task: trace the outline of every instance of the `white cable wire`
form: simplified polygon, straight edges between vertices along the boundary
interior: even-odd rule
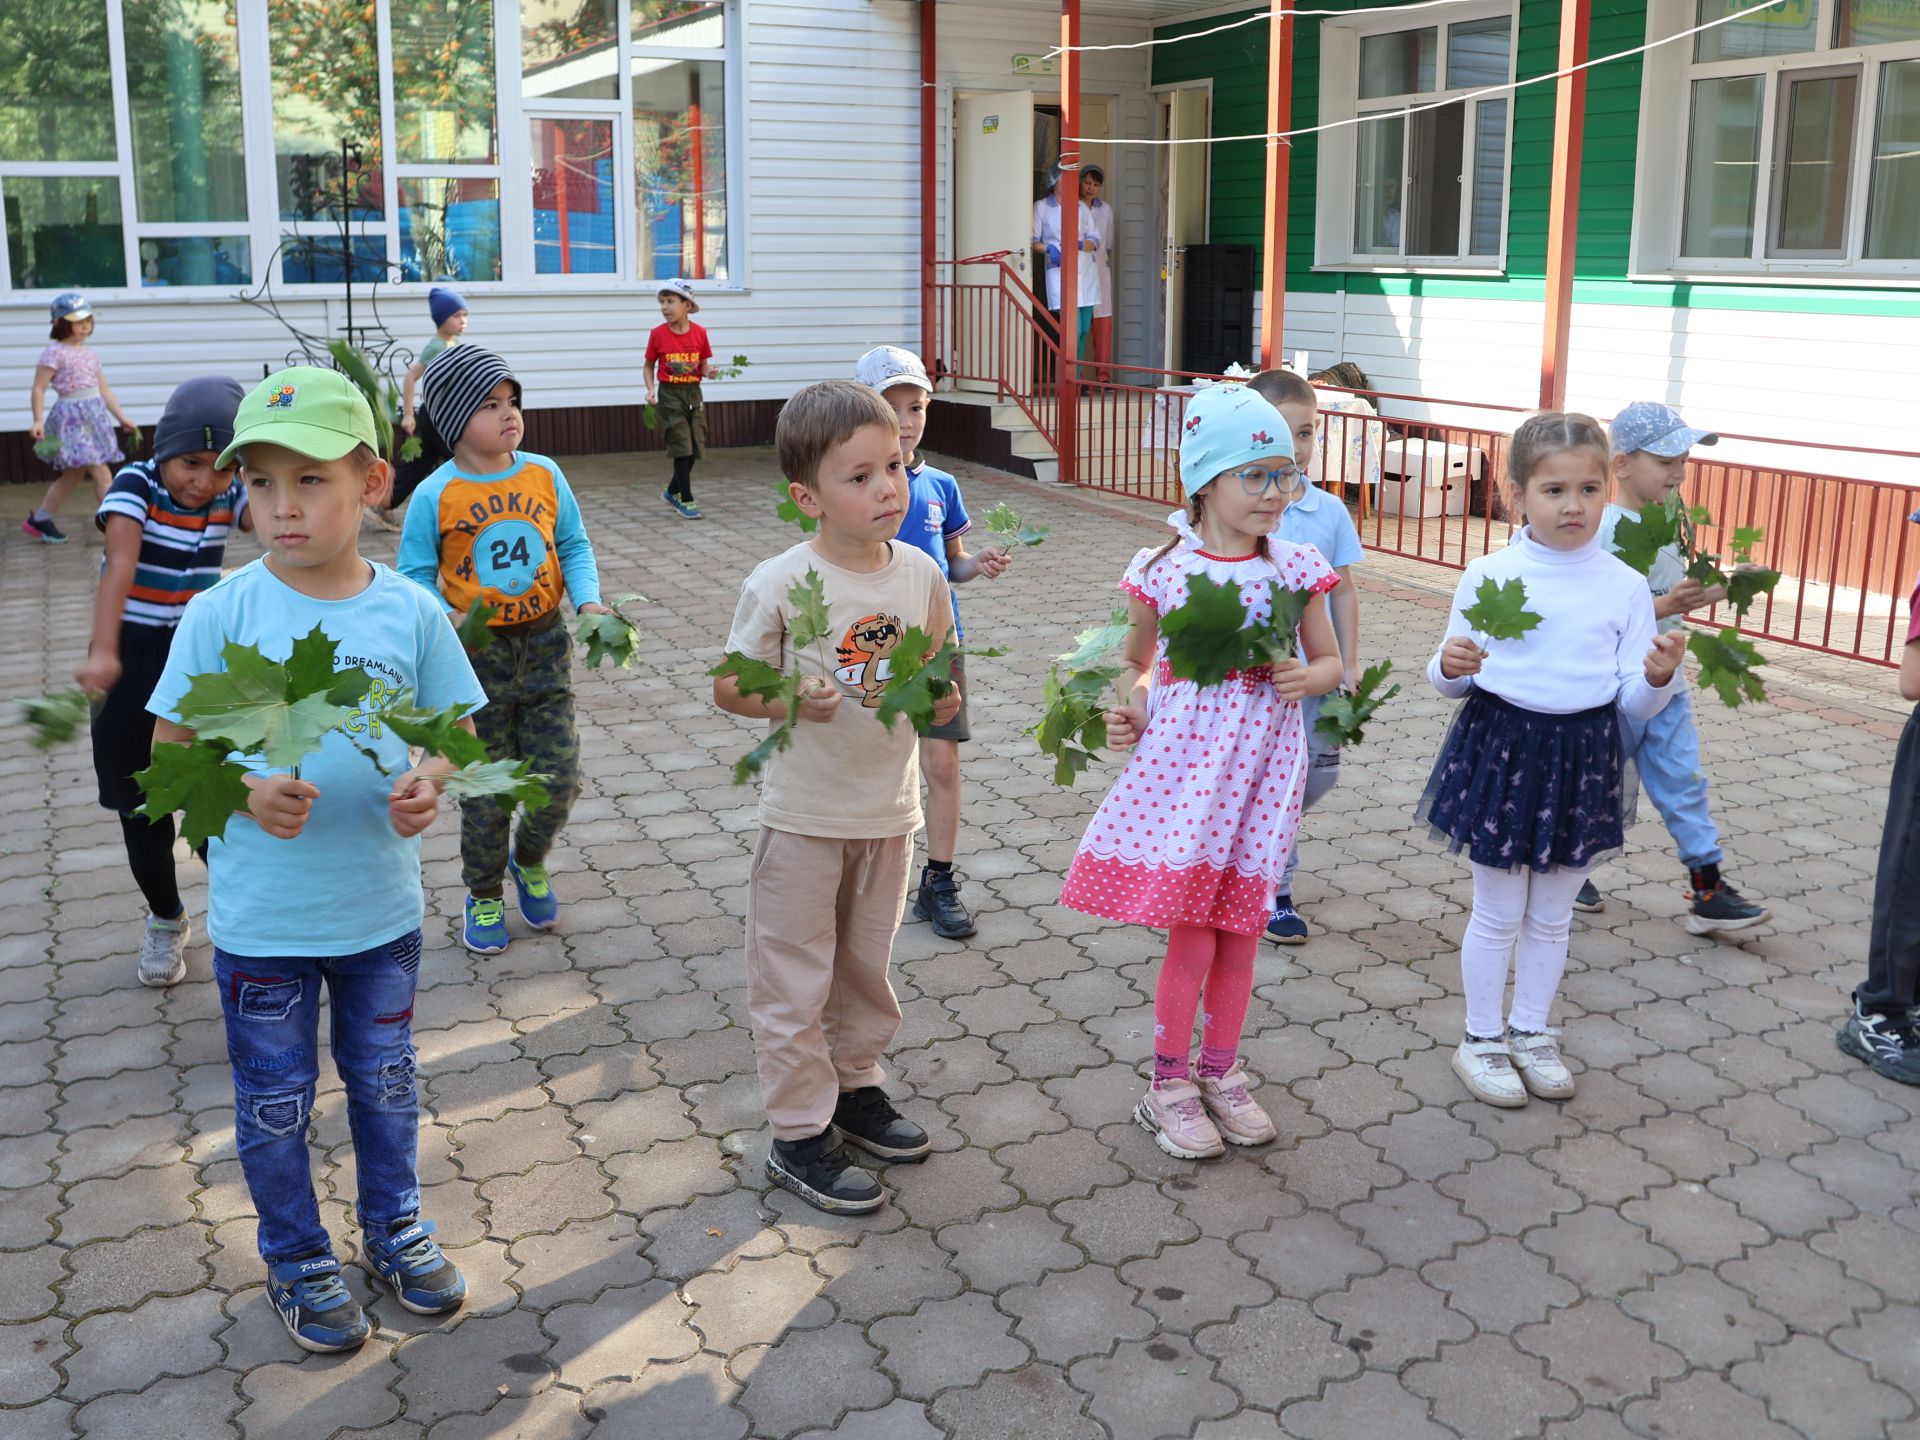
[[[1163,146],[1285,140],[1384,119],[1401,118],[1489,96],[1506,93],[1568,76],[1604,63],[1630,58],[1783,4],[1786,0],[1764,0],[1764,2],[1625,51],[1591,58],[1576,65],[1522,80],[1508,82],[1397,110],[1376,112],[1279,132],[1260,132],[1244,135],[1149,139],[1073,136],[1064,138],[1062,144],[1115,146]]]
[[[1056,46],[1041,58],[1050,59],[1067,52],[1082,53],[1137,50],[1178,43],[1189,40],[1208,37],[1270,20],[1272,13],[1268,11],[1240,18],[1209,29],[1174,36],[1155,38],[1146,41],[1071,47]],[[1348,17],[1382,13],[1397,14],[1465,3],[1469,0],[1416,0],[1416,3],[1355,9],[1327,10],[1293,10],[1288,12],[1289,18],[1334,17]]]

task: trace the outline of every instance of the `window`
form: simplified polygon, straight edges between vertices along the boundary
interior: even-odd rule
[[[1497,266],[1503,251],[1510,105],[1505,95],[1478,95],[1511,79],[1512,17],[1504,12],[1409,28],[1361,32],[1330,22],[1323,27],[1323,121],[1354,117],[1361,122],[1322,138],[1320,181],[1321,213],[1348,217],[1338,234],[1323,220],[1317,246],[1320,264],[1433,264]]]
[[[1690,45],[1649,52],[1642,120],[1643,183],[1648,200],[1637,237],[1636,268],[1740,272],[1891,273],[1920,267],[1920,6],[1901,0],[1788,0],[1781,7],[1702,31]],[[1671,33],[1748,8],[1744,0],[1654,0],[1652,33]],[[1673,94],[1685,95],[1684,112],[1669,119],[1664,110]],[[1683,138],[1679,148],[1660,138],[1677,130]]]

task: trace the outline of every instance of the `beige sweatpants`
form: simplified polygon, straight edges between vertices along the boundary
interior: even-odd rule
[[[899,926],[910,873],[912,836],[860,840],[821,838],[762,828],[753,857],[746,913],[746,954],[750,1017],[764,1102],[775,1139],[796,1140],[819,1134],[831,1121],[840,1092],[882,1083],[880,1058],[896,1034],[902,1014],[887,976],[893,939]]]

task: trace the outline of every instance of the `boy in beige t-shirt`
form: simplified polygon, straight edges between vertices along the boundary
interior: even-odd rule
[[[822,1210],[861,1213],[883,1204],[883,1187],[847,1155],[843,1140],[889,1161],[918,1161],[932,1148],[926,1131],[898,1114],[881,1088],[881,1057],[897,1031],[901,1013],[886,974],[909,880],[912,838],[921,825],[916,733],[909,724],[882,725],[875,714],[895,647],[906,628],[917,627],[940,646],[954,614],[947,582],[925,552],[895,540],[909,496],[896,415],[876,392],[853,381],[809,385],[785,404],[776,429],[777,456],[796,504],[819,523],[816,536],[759,565],[745,582],[726,650],[802,675],[800,712],[790,748],[770,759],[765,775],[746,915],[746,961],[757,1067],[774,1138],[766,1168],[770,1179]],[[832,621],[826,642],[791,651],[788,590],[811,569],[821,577]],[[715,680],[715,702],[728,713],[778,722],[785,714],[723,675]],[[936,724],[951,719],[962,699],[956,688],[935,706]]]

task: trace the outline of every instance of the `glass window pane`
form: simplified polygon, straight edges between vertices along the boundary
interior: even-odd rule
[[[1774,251],[1843,253],[1858,76],[1845,74],[1786,81],[1785,103],[1780,106],[1785,128],[1779,171],[1782,178],[1774,241]]]
[[[10,176],[0,179],[0,207],[4,208],[11,282],[14,289],[42,289],[119,287],[127,283],[118,179],[111,177],[78,177]]]
[[[638,215],[638,278],[657,279],[680,276],[696,279],[727,280],[727,214],[724,67],[721,61],[673,61],[635,57],[633,63],[634,153]]]
[[[249,238],[243,236],[150,238],[140,241],[141,284],[145,286],[232,286],[252,284]]]
[[[244,221],[248,218],[234,0],[180,0],[173,4],[128,4],[123,7],[138,219],[150,223]]]
[[[1410,117],[1406,254],[1453,258],[1459,255],[1465,102],[1458,102]]]
[[[1429,28],[1366,36],[1361,41],[1359,94],[1362,99],[1430,91],[1435,88],[1437,45],[1437,28]]]
[[[1920,40],[1920,6],[1909,0],[1836,0],[1835,45],[1840,47],[1865,46]]]
[[[500,246],[499,182],[493,179],[438,177],[399,180],[401,277],[408,281],[465,280],[493,281],[501,278]]]
[[[1365,123],[1358,127],[1354,250],[1357,255],[1399,255],[1402,215],[1400,193],[1403,165],[1404,119],[1396,117]]]
[[[1449,26],[1447,38],[1447,89],[1468,89],[1503,84],[1508,78],[1511,41],[1511,21],[1507,16]]]
[[[615,217],[613,195],[613,125],[610,120],[532,119],[532,178],[535,268],[538,274],[617,274]]]
[[[1757,181],[1759,168],[1762,76],[1741,76],[1693,82],[1690,110],[1685,207],[1681,248],[1682,255],[1709,258],[1746,257],[1752,254]]]
[[[360,160],[345,186],[352,217],[378,219],[384,214],[377,31],[374,7],[343,6],[323,0],[268,0],[274,134],[280,213],[282,219],[327,218],[337,212],[343,192],[341,172],[343,141],[359,146]]]
[[[1478,101],[1475,128],[1471,209],[1469,223],[1471,256],[1495,256],[1500,253],[1506,172],[1507,101],[1503,98]]]
[[[541,99],[615,99],[619,98],[617,0],[524,0],[520,7],[521,29],[522,94],[529,102]]]
[[[381,235],[352,235],[344,252],[339,235],[305,236],[284,235],[280,253],[282,278],[285,283],[343,284],[346,280],[350,254],[353,282],[370,283],[387,277],[385,237]]]
[[[1699,62],[1756,58],[1812,51],[1816,45],[1816,0],[1786,0],[1782,5],[1700,33],[1695,40],[1695,60]],[[1754,0],[1697,0],[1696,24],[1703,24],[1753,7]]]
[[[489,163],[496,160],[495,79],[492,0],[408,0],[390,6],[396,152],[398,163],[448,162]]]
[[[723,48],[726,43],[723,3],[719,0],[631,0],[632,40],[635,45],[656,44],[687,48]]]
[[[1875,259],[1920,259],[1920,59],[1884,65],[1880,73],[1880,92],[1870,185],[1866,256]]]
[[[0,161],[112,161],[116,158],[105,0],[5,0],[0,5]]]

